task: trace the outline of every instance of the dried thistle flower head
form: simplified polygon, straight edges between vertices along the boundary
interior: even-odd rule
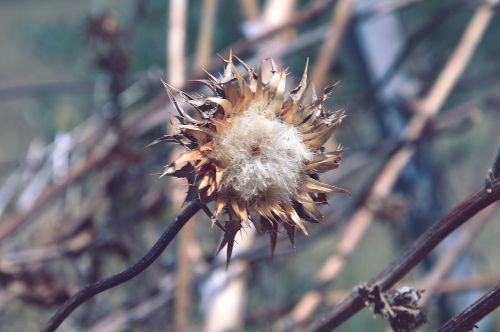
[[[235,237],[242,226],[252,222],[259,232],[268,232],[271,240],[271,249],[274,253],[279,225],[283,226],[293,245],[296,227],[307,234],[303,221],[317,222],[323,217],[317,207],[327,203],[326,193],[349,193],[343,189],[319,181],[318,174],[337,168],[341,159],[342,150],[340,146],[333,152],[323,152],[322,146],[329,139],[344,118],[342,111],[329,112],[323,108],[324,101],[332,91],[331,87],[324,90],[320,98],[313,89],[310,104],[303,104],[303,98],[308,86],[307,77],[307,63],[302,79],[296,88],[286,94],[285,87],[287,72],[278,69],[272,60],[264,60],[258,73],[242,61],[237,59],[246,70],[248,76],[246,80],[236,67],[230,54],[222,79],[218,79],[210,75],[209,79],[201,81],[214,92],[214,96],[191,96],[183,92],[177,91],[198,113],[197,119],[190,116],[178,105],[166,83],[167,91],[178,113],[178,133],[162,137],[159,141],[179,143],[188,150],[165,168],[164,175],[188,178],[190,186],[187,200],[198,198],[204,203],[215,201],[215,211],[211,220],[225,231],[220,250],[226,245],[229,262]]]

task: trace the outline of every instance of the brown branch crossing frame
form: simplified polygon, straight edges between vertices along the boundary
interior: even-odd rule
[[[140,260],[130,267],[123,271],[108,278],[86,286],[75,294],[62,305],[51,318],[47,324],[42,330],[44,332],[50,332],[55,331],[64,320],[80,305],[92,297],[111,288],[115,287],[130,280],[140,274],[152,264],[161,254],[182,228],[201,207],[199,201],[193,201],[186,206],[176,219],[164,232],[153,246]]]
[[[495,288],[486,294],[460,314],[453,318],[435,332],[456,332],[469,331],[473,330],[475,324],[498,307],[500,303],[500,285],[497,285]]]
[[[429,254],[442,240],[472,217],[482,210],[500,199],[500,150],[499,155],[493,167],[490,172],[490,177],[486,184],[479,190],[464,200],[449,213],[438,222],[434,224],[422,235],[415,241],[411,247],[381,273],[369,281],[369,285],[375,286],[379,286],[382,291],[387,291],[398,281],[403,278],[406,274]],[[309,331],[316,332],[330,331],[339,326],[352,316],[361,310],[364,306],[363,298],[355,289],[349,296],[336,306],[332,310],[327,316],[313,326]],[[496,293],[497,304],[500,296],[498,290]],[[482,317],[477,316],[476,322]]]

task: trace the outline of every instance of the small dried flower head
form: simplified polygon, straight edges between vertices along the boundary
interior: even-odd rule
[[[303,221],[316,222],[323,218],[317,206],[327,203],[326,193],[349,193],[345,190],[319,181],[318,174],[337,168],[340,162],[342,150],[340,146],[333,152],[323,152],[322,147],[340,124],[344,116],[340,111],[327,111],[322,107],[332,88],[325,89],[319,98],[313,88],[311,102],[304,105],[303,100],[308,86],[307,77],[307,63],[302,79],[296,88],[287,93],[285,89],[287,73],[278,69],[272,60],[264,60],[258,72],[239,59],[247,74],[246,80],[236,67],[230,54],[223,76],[219,79],[210,75],[208,80],[201,81],[213,91],[214,96],[191,96],[181,91],[177,92],[198,112],[192,117],[178,105],[166,83],[167,91],[178,113],[177,134],[163,136],[159,141],[179,143],[188,150],[166,167],[163,175],[187,178],[190,185],[188,199],[199,199],[204,203],[215,201],[215,211],[211,220],[225,231],[221,247],[228,246],[228,262],[231,254],[235,236],[242,226],[252,221],[258,231],[268,233],[271,240],[271,248],[274,253],[279,225],[283,226],[293,245],[296,227],[307,234]]]
[[[236,117],[231,126],[223,130],[215,139],[215,157],[225,168],[225,175],[222,179],[221,188],[227,192],[233,192],[246,202],[252,202],[264,198],[269,202],[290,202],[292,197],[298,192],[305,162],[312,159],[313,154],[304,143],[301,135],[297,128],[281,121],[273,114],[266,115],[257,105],[243,112],[240,116]]]

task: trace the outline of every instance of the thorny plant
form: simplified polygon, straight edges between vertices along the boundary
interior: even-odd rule
[[[382,292],[379,286],[375,285],[374,286],[362,285],[357,287],[357,291],[364,300],[365,307],[373,304],[373,312],[380,315],[389,320],[392,330],[396,332],[402,332],[416,329],[421,325],[426,322],[426,318],[419,305],[419,301],[421,298],[422,290],[407,287],[403,287],[391,292]]]
[[[197,112],[197,120],[181,108],[170,91],[171,87],[165,83],[169,95],[178,113],[176,126],[178,133],[164,136],[156,142],[176,142],[188,150],[165,168],[164,175],[186,178],[190,185],[187,200],[200,199],[203,204],[215,201],[215,214],[210,213],[213,224],[219,225],[224,231],[224,237],[219,250],[227,245],[227,260],[229,264],[235,237],[243,226],[252,223],[260,233],[269,233],[272,253],[274,252],[279,225],[284,228],[293,246],[296,228],[308,235],[303,221],[318,223],[323,217],[317,206],[327,204],[327,193],[350,193],[344,189],[318,181],[319,174],[339,167],[343,149],[339,145],[334,151],[325,152],[323,146],[340,125],[344,116],[343,111],[330,111],[324,108],[324,102],[332,91],[333,87],[326,88],[320,97],[312,87],[312,101],[304,105],[305,96],[309,86],[307,79],[307,64],[299,85],[288,93],[285,91],[287,74],[286,70],[278,70],[272,59],[264,60],[258,72],[235,56],[247,72],[247,80],[238,70],[230,54],[223,76],[219,80],[213,76],[202,82],[217,96],[193,96],[177,91]],[[221,223],[221,214],[226,213],[226,219]]]
[[[219,250],[227,245],[227,262],[229,263],[236,234],[241,230],[243,224],[248,225],[251,221],[259,231],[269,233],[272,253],[275,249],[279,225],[283,226],[293,246],[296,228],[307,234],[304,221],[318,223],[323,217],[317,206],[327,204],[327,192],[350,194],[347,190],[319,181],[319,174],[339,167],[343,150],[340,145],[333,152],[325,152],[323,146],[339,126],[344,116],[343,111],[328,111],[322,106],[334,87],[325,88],[319,97],[312,86],[310,103],[302,104],[309,85],[307,78],[307,62],[300,84],[287,94],[286,89],[287,71],[278,69],[272,59],[264,60],[258,72],[239,59],[249,76],[245,79],[234,63],[230,54],[221,80],[209,74],[210,79],[200,81],[214,92],[215,96],[191,96],[184,92],[176,90],[197,112],[198,118],[189,114],[181,108],[170,91],[172,87],[165,83],[168,95],[178,114],[176,126],[180,133],[161,137],[153,143],[168,142],[178,143],[188,150],[165,168],[164,175],[186,178],[190,188],[185,200],[189,203],[146,255],[138,262],[124,271],[102,281],[89,285],[74,295],[59,308],[42,331],[54,331],[72,311],[92,296],[132,279],[153,263],[186,223],[200,208],[211,216],[212,222],[222,228],[224,236]],[[215,213],[211,213],[206,204],[215,200]],[[222,223],[218,220],[224,211],[229,219]]]
[[[339,146],[333,154],[324,153],[321,147],[333,133],[342,120],[342,113],[323,111],[322,104],[332,89],[326,89],[319,99],[313,89],[313,103],[303,106],[301,102],[307,85],[305,73],[298,87],[286,97],[284,90],[286,73],[277,70],[273,62],[269,61],[271,78],[265,81],[260,78],[265,71],[261,70],[259,74],[242,62],[249,75],[248,81],[244,80],[230,57],[223,78],[204,81],[219,96],[195,98],[179,91],[182,96],[200,112],[201,120],[196,119],[186,113],[177,103],[169,91],[169,95],[178,113],[180,134],[162,137],[158,142],[166,141],[179,143],[190,150],[167,167],[163,173],[187,178],[191,186],[187,199],[189,203],[146,255],[134,265],[113,276],[85,287],[65,302],[46,325],[42,331],[53,331],[81,304],[95,295],[129,280],[141,273],[155,261],[181,229],[198,210],[203,209],[212,216],[212,222],[222,228],[225,232],[221,248],[227,244],[229,260],[235,235],[243,223],[252,221],[258,229],[269,232],[272,250],[275,246],[278,225],[283,225],[293,243],[295,226],[306,232],[302,220],[316,222],[321,215],[316,216],[317,205],[326,203],[326,192],[347,192],[342,189],[319,182],[317,174],[338,167],[342,150]],[[333,329],[368,303],[375,304],[375,312],[387,317],[396,330],[400,329],[401,321],[405,322],[409,312],[412,326],[421,325],[423,318],[418,307],[418,292],[402,290],[392,293],[385,293],[436,246],[453,231],[481,210],[500,199],[500,151],[486,185],[466,199],[418,239],[412,247],[378,276],[372,278],[365,288],[358,289],[335,308],[329,316],[310,331],[324,331]],[[269,133],[278,133],[278,138],[284,138],[285,142],[273,142],[267,135],[260,136],[259,131],[250,133],[249,138],[257,137],[270,142],[269,146],[279,147],[281,153],[294,144],[299,145],[299,152],[295,151],[286,162],[294,163],[297,168],[303,167],[302,172],[298,171],[284,182],[266,178],[271,172],[255,172],[261,165],[254,160],[251,173],[241,164],[242,156],[265,158],[262,143],[254,144],[237,140],[231,141],[233,137],[251,130],[244,124],[255,117],[271,129]],[[478,310],[472,308],[467,319],[471,326],[481,318],[496,308],[500,294],[497,290],[489,296],[485,305],[477,304]],[[216,214],[209,213],[206,203],[215,200]],[[224,210],[230,219],[222,225],[218,218]],[[262,104],[252,105],[249,97],[260,96]],[[275,194],[276,187],[286,191],[287,195]],[[255,179],[266,180],[267,185],[254,184]],[[234,157],[223,149],[239,151]],[[234,82],[238,82],[239,90],[234,86]]]

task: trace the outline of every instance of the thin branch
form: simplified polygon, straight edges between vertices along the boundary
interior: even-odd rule
[[[476,323],[486,316],[498,307],[500,302],[500,285],[497,285],[495,288],[486,294],[460,314],[454,317],[444,325],[435,331],[437,332],[461,332],[472,331]]]
[[[485,1],[486,2],[476,10],[461,39],[458,46],[437,79],[427,97],[418,105],[418,109],[424,113],[429,114],[435,113],[435,110],[441,108],[453,88],[462,74],[479,43],[494,14],[494,7],[498,0]]]
[[[231,48],[234,54],[241,54],[247,51],[252,47],[269,38],[275,35],[299,24],[307,22],[311,20],[322,13],[327,8],[338,0],[316,0],[310,5],[305,9],[294,15],[288,20],[266,32],[263,34],[251,39],[242,41],[232,46]],[[227,49],[226,51],[221,52],[225,54],[230,53]]]
[[[205,67],[209,63],[211,55],[213,51],[213,42],[214,32],[217,10],[218,0],[204,0],[200,19],[201,23],[198,33],[198,39],[195,66],[197,70]]]
[[[262,14],[258,24],[260,33],[265,33],[270,30],[287,22],[289,18],[294,16],[296,5],[296,0],[283,1],[279,0],[267,0],[264,6]],[[278,34],[260,43],[254,56],[258,58],[259,64],[262,58],[263,59],[271,57],[278,61],[278,65],[281,65],[281,56],[273,54],[278,49],[287,49],[288,43],[295,39],[296,36],[295,27],[289,27]]]
[[[53,200],[71,184],[78,181],[92,171],[104,165],[117,156],[113,151],[107,150],[101,153],[97,153],[87,158],[84,163],[73,169],[62,182],[56,184],[44,191],[31,207],[26,211],[21,212],[4,221],[0,226],[0,242],[26,222],[30,220],[40,212],[44,206]]]
[[[317,0],[296,14],[290,17],[290,19],[277,26],[263,34],[253,38],[236,43],[231,48],[234,54],[238,54],[240,55],[249,50],[254,46],[287,29],[303,23],[309,22],[320,15],[338,0]],[[395,4],[390,8],[381,9],[376,7],[363,11],[360,18],[361,19],[374,16],[374,15],[385,14],[392,10],[399,10],[416,2],[414,1],[404,0],[398,5]],[[208,70],[216,69],[217,66],[213,65],[214,66],[209,66]],[[226,54],[230,53],[228,48],[221,53]]]
[[[104,332],[123,331],[131,328],[131,326],[145,320],[160,309],[163,308],[172,301],[172,295],[176,285],[173,279],[172,273],[171,272],[157,281],[158,286],[145,298],[137,302],[132,305],[128,304],[117,310],[109,313],[108,315],[100,319],[90,327],[85,329],[88,332]]]
[[[73,254],[77,252],[81,252],[88,248],[92,242],[92,234],[89,232],[83,232],[74,237],[61,243],[54,244],[42,247],[29,249],[11,253],[4,254],[0,261],[0,270],[4,271],[7,270],[16,270],[23,266],[30,264],[31,266]]]
[[[330,37],[324,43],[321,50],[312,75],[312,81],[319,90],[323,88],[331,66],[335,61],[345,32],[352,16],[354,4],[354,0],[339,0],[335,7],[331,20],[329,32]]]
[[[185,46],[187,15],[187,0],[170,0],[169,3],[168,13],[169,21],[167,26],[168,40],[166,44],[168,57],[167,61],[168,67],[168,71],[167,75],[169,83],[176,87],[181,87],[184,85],[186,77],[186,65]]]
[[[500,283],[500,275],[482,275],[468,278],[457,278],[447,279],[440,282],[435,288],[435,292],[440,294],[445,293],[455,293],[468,290],[492,287]]]
[[[168,50],[168,79],[171,84],[177,87],[181,87],[185,85],[186,81],[187,65],[186,60],[186,40],[188,0],[169,0],[169,18],[170,22],[166,46]],[[177,261],[178,265],[176,277],[176,281],[174,313],[173,317],[175,330],[187,330],[190,303],[191,301],[190,290],[190,281],[191,277],[190,268],[190,262],[187,251],[192,240],[193,236],[193,226],[192,224],[180,231],[177,250]],[[205,57],[207,55],[202,53],[210,52],[212,32],[210,31],[201,32],[198,48],[198,62],[201,56]],[[175,203],[182,202],[184,194],[178,178],[173,181],[172,198]],[[208,18],[205,12],[206,7],[201,14],[204,16],[201,29],[207,29],[206,25],[214,18]],[[215,16],[214,2],[210,5],[206,0],[203,7],[210,6],[214,9],[211,15]],[[173,154],[178,156],[180,147],[176,147]],[[170,126],[168,130],[173,130]]]
[[[388,14],[392,12],[396,11],[402,8],[423,1],[421,0],[388,0],[380,2],[381,1],[370,3],[359,11],[356,15],[356,20],[360,20],[368,18],[373,16],[380,15]]]
[[[452,3],[439,11],[421,26],[407,37],[398,54],[384,74],[373,83],[372,87],[364,99],[370,99],[387,85],[398,72],[404,63],[415,50],[420,43],[431,34],[440,26],[447,21],[447,19],[457,12],[457,10],[464,6],[465,0],[460,0]],[[360,16],[356,16],[356,20],[360,17],[365,17],[362,15]]]
[[[153,263],[161,254],[182,228],[200,208],[199,201],[193,201],[183,209],[176,219],[165,231],[149,251],[136,263],[125,270],[106,279],[87,286],[78,292],[62,305],[52,317],[42,331],[47,332],[55,331],[64,320],[70,315],[73,310],[92,297],[102,292],[119,285],[133,278],[141,273]]]
[[[96,241],[92,238],[87,240],[88,233],[80,231],[85,229],[83,225],[92,218],[96,211],[102,208],[106,201],[105,193],[106,181],[102,181],[98,189],[88,193],[90,198],[80,204],[80,212],[73,214],[63,214],[54,225],[63,225],[56,232],[56,236],[50,241],[54,244],[22,250],[9,253],[4,253],[0,259],[0,269],[17,269],[21,266],[36,264],[51,260],[58,259],[71,255],[73,256],[77,253],[82,253],[90,244],[90,240],[94,241],[93,246],[108,246],[117,244],[114,240],[110,239]],[[166,193],[164,189],[157,191],[152,191],[147,194],[148,199],[143,201],[137,206],[138,210],[120,221],[124,224],[128,224],[130,221],[139,220],[143,220],[156,208],[163,205]]]
[[[478,219],[468,224],[460,233],[453,242],[451,246],[440,255],[430,272],[428,273],[419,287],[425,290],[419,303],[420,307],[426,307],[429,303],[439,283],[453,266],[456,260],[471,244],[476,238],[488,220],[488,216],[494,211],[493,207],[490,207],[478,216]]]
[[[495,177],[493,181],[487,184],[478,191],[467,198],[437,223],[433,224],[424,234],[417,239],[411,247],[381,273],[368,282],[371,285],[378,285],[382,291],[386,291],[402,278],[414,267],[421,261],[444,239],[452,232],[476,214],[487,207],[500,199],[500,178]],[[334,308],[330,314],[324,319],[312,327],[310,331],[329,331],[337,327],[364,307],[364,303],[362,297],[356,289],[347,298]],[[499,166],[495,164],[494,168]]]

